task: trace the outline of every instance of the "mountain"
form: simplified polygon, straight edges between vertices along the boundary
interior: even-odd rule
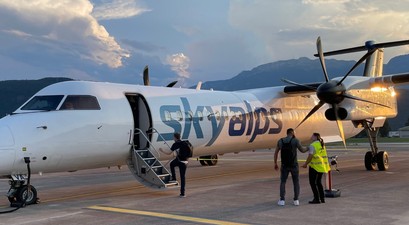
[[[207,89],[213,88],[215,90],[239,90],[264,87],[273,86],[281,86],[287,84],[280,80],[283,78],[300,83],[305,83],[320,82],[324,80],[323,72],[320,63],[318,59],[312,60],[303,56],[303,58],[279,61],[258,66],[249,71],[244,71],[231,79],[215,81],[211,81],[203,83],[202,88]],[[326,60],[327,70],[330,77],[336,77],[344,74],[354,65],[355,61],[349,61],[331,59]],[[362,73],[363,69],[363,65],[357,68],[356,73]]]
[[[324,76],[318,59],[311,59],[303,57],[298,59],[285,60],[264,64],[256,67],[248,71],[244,71],[229,79],[214,81],[209,81],[202,84],[202,89],[224,90],[229,91],[274,86],[282,86],[287,84],[281,81],[282,77],[299,83],[307,83],[320,82],[324,81]],[[0,81],[0,117],[12,112],[24,103],[30,97],[40,89],[53,83],[69,80],[68,78],[45,78],[38,80],[20,80]],[[396,130],[401,127],[408,121],[409,115],[409,89],[400,87],[397,91],[398,95],[398,117],[388,120],[390,126],[392,130]],[[330,79],[336,77],[342,76],[354,65],[355,61],[349,60],[326,59],[326,65]],[[400,73],[409,71],[409,55],[402,55],[392,58],[384,67],[384,74],[390,74]],[[351,75],[359,75],[363,73],[364,65],[360,65]]]
[[[226,91],[240,90],[272,86],[281,86],[288,85],[280,80],[283,78],[300,83],[307,83],[320,82],[324,81],[324,77],[319,60],[318,58],[313,60],[305,57],[297,59],[284,60],[265,64],[256,67],[249,71],[244,71],[230,79],[204,82],[201,89],[227,90]],[[344,76],[355,63],[353,60],[346,60],[326,59],[326,67],[330,79],[336,77]],[[384,74],[392,74],[405,72],[409,71],[409,55],[403,55],[392,58],[388,63],[384,65]],[[364,65],[360,65],[351,75],[361,76],[363,73]]]

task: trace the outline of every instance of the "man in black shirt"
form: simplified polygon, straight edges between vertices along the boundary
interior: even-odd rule
[[[285,189],[286,181],[288,177],[289,173],[291,173],[294,189],[294,193],[293,204],[297,206],[300,204],[298,199],[300,190],[299,181],[299,169],[297,157],[297,148],[300,152],[304,153],[308,151],[308,147],[304,147],[301,145],[299,140],[295,137],[295,133],[294,129],[290,128],[287,131],[287,137],[282,138],[278,141],[277,146],[275,150],[274,159],[275,170],[279,169],[277,162],[278,154],[281,150],[280,187],[280,199],[278,202],[279,206],[285,206]]]
[[[185,143],[184,142],[180,140],[180,134],[178,133],[174,133],[174,139],[175,143],[171,146],[171,150],[173,151],[177,151],[177,155],[175,159],[170,163],[170,167],[173,181],[176,181],[176,178],[175,167],[179,167],[180,176],[181,184],[180,193],[180,197],[186,197],[185,192],[185,176],[188,162],[188,158],[187,158],[181,154],[180,155],[181,148],[185,147]]]

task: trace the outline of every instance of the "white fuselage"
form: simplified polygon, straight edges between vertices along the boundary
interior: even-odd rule
[[[189,139],[194,147],[194,156],[218,154],[275,147],[278,139],[284,136],[287,128],[295,128],[298,124],[319,100],[314,94],[290,96],[282,92],[284,87],[273,87],[234,92],[228,92],[116,84],[93,82],[70,81],[58,83],[45,88],[33,96],[63,96],[55,110],[28,110],[18,109],[13,114],[0,119],[0,176],[6,176],[12,174],[26,174],[26,167],[23,157],[30,157],[32,172],[60,172],[120,165],[124,165],[129,157],[132,143],[137,143],[140,148],[148,147],[163,160],[169,155],[159,154],[159,149],[167,150],[173,142],[172,134],[179,131],[184,139]],[[362,93],[382,102],[388,102],[391,108],[387,109],[371,104],[345,100],[342,104],[350,113],[343,123],[346,138],[358,133],[363,128],[356,128],[351,121],[363,118],[392,117],[396,115],[396,99],[387,91],[377,97],[375,92],[363,93],[368,91],[366,85],[361,92],[354,90],[356,96]],[[328,106],[324,106],[296,130],[297,136],[303,143],[307,144],[312,133],[319,132],[328,141],[339,141],[340,139],[336,123],[325,118],[324,113]],[[96,96],[100,109],[62,110],[63,102],[70,96],[84,96]],[[148,128],[153,128],[159,133],[147,133]],[[135,128],[141,129],[143,135],[135,132]],[[358,85],[351,81],[349,86]],[[361,78],[355,82],[361,82]],[[148,137],[148,141],[142,136]]]

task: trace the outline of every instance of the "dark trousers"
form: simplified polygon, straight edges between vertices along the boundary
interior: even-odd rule
[[[176,178],[175,167],[179,167],[180,177],[180,181],[181,185],[180,194],[183,195],[185,194],[185,173],[186,175],[187,164],[184,163],[178,160],[180,159],[176,158],[170,163],[170,167],[172,176],[172,179],[176,180]]]
[[[298,200],[299,195],[300,191],[299,180],[299,168],[297,164],[296,166],[292,167],[287,167],[281,166],[280,187],[280,200],[285,200],[285,196],[286,192],[285,187],[286,183],[289,173],[291,173],[293,183],[294,191],[294,200]]]
[[[314,200],[319,201],[319,200],[324,201],[324,197],[325,197],[322,183],[322,179],[323,173],[318,172],[314,169],[310,167],[309,168],[309,180],[312,191],[314,196]]]

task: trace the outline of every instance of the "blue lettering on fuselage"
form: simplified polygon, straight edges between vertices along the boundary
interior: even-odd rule
[[[183,111],[180,105],[164,105],[160,107],[160,116],[163,123],[171,128],[174,131],[167,133],[161,133],[157,141],[162,141],[162,138],[167,141],[173,139],[173,133],[177,132],[181,133],[182,139],[188,139],[193,126],[193,129],[197,139],[201,139],[205,138],[201,125],[205,120],[210,121],[211,127],[211,137],[206,146],[211,146],[217,139],[223,130],[223,129],[227,121],[228,124],[228,136],[250,136],[249,143],[253,142],[257,136],[266,134],[276,134],[280,133],[282,129],[281,110],[280,108],[273,108],[267,109],[262,107],[258,107],[253,112],[251,105],[248,101],[244,101],[245,108],[237,106],[219,106],[221,111],[215,110],[210,106],[197,106],[194,114],[187,98],[181,96]],[[183,116],[183,118],[175,118],[171,115],[176,115]],[[206,111],[208,114],[204,115]]]

